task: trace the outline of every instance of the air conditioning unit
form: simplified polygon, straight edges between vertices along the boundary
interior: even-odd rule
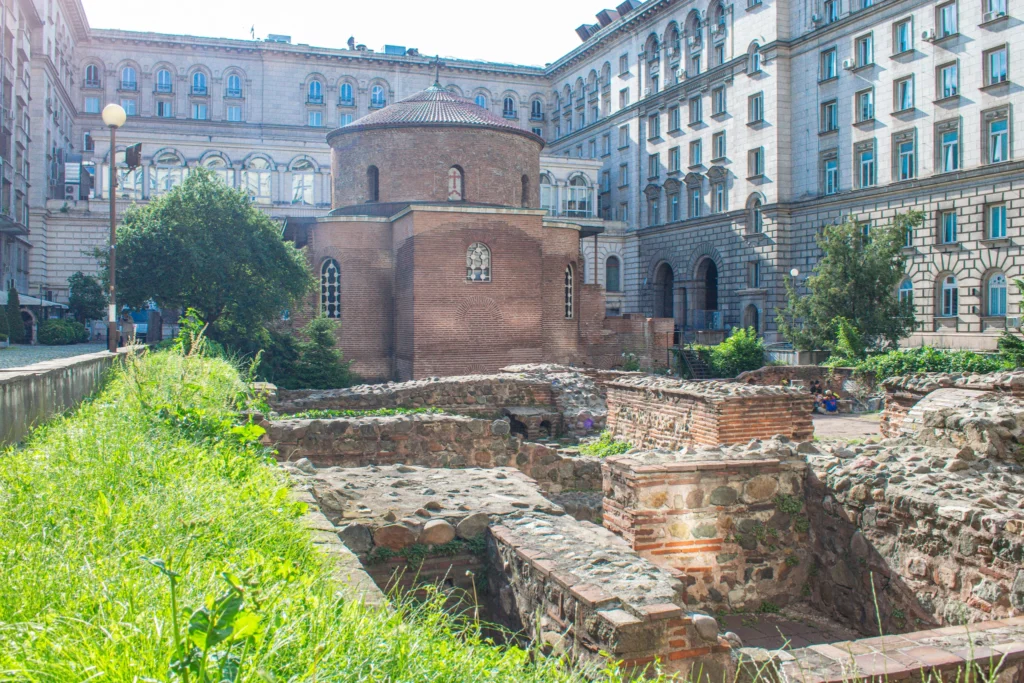
[[[79,198],[79,185],[75,184],[64,184],[64,201],[77,201]]]
[[[996,11],[988,12],[984,13],[983,18],[983,22],[989,22],[1006,16],[1005,11]]]
[[[814,23],[818,23],[821,21],[821,17],[818,13],[813,13],[811,16],[811,21]]]
[[[676,75],[677,79],[681,80],[686,78],[687,74],[685,68],[681,67],[681,68],[676,69]]]
[[[921,39],[928,42],[934,41],[936,37],[935,31],[932,29],[927,29],[922,32]]]
[[[717,34],[722,28],[720,24],[711,24],[709,28],[710,34],[713,35]]]
[[[1007,328],[1019,328],[1021,322],[1019,317],[1007,317],[1006,322]]]
[[[855,66],[855,61],[849,57],[848,59],[844,59],[842,63],[843,69],[848,70],[852,70]]]
[[[694,36],[688,36],[687,35],[686,40],[688,46],[691,47],[696,46],[697,42]]]

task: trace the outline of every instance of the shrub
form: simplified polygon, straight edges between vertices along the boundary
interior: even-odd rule
[[[578,449],[580,454],[583,455],[602,458],[611,456],[624,454],[634,447],[630,442],[622,440],[616,440],[614,436],[608,431],[603,431],[598,439],[582,444]]]
[[[692,347],[708,367],[715,378],[731,378],[743,372],[759,369],[765,365],[765,350],[764,343],[753,328],[734,328],[729,337],[721,343],[713,346],[696,345]],[[679,362],[681,372],[686,370],[685,364],[680,357]]]
[[[978,373],[988,373],[1006,369],[1011,366],[1005,359],[997,355],[986,355],[967,350],[949,351],[924,346],[917,348],[895,350],[882,354],[872,356],[854,366],[855,375],[872,377],[874,382],[880,382],[890,377],[921,372]],[[829,364],[838,359],[829,359]]]
[[[298,357],[287,366],[277,382],[284,389],[329,389],[346,387],[354,383],[355,377],[349,368],[350,362],[344,361],[342,352],[334,348],[335,344],[335,331],[338,327],[338,322],[322,316],[314,319],[302,330],[302,334],[307,339],[295,342]]]
[[[38,343],[46,345],[68,345],[88,341],[88,332],[82,323],[69,320],[55,319],[39,323],[37,331]]]

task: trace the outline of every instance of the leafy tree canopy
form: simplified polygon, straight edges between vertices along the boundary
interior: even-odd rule
[[[280,229],[267,215],[255,207],[244,192],[230,188],[205,169],[194,169],[182,184],[144,206],[133,206],[126,212],[117,237],[117,303],[139,308],[151,300],[164,309],[193,309],[208,323],[215,338],[219,330],[234,338],[244,339],[247,335],[264,336],[263,323],[276,317],[313,287],[312,276],[302,252],[281,238]],[[104,254],[96,254],[104,262]]]
[[[16,288],[12,286],[7,293],[6,315],[9,341],[12,343],[26,343],[26,338],[25,331],[20,309],[20,297]]]
[[[93,276],[77,271],[68,278],[69,290],[69,308],[76,320],[83,323],[87,320],[101,319],[105,317],[106,297],[99,279]]]
[[[902,253],[907,232],[923,223],[923,213],[915,211],[897,215],[891,224],[871,229],[869,240],[865,238],[860,228],[851,218],[839,225],[826,226],[816,241],[823,255],[806,281],[806,291],[798,290],[791,278],[786,277],[787,305],[784,310],[775,310],[780,333],[800,350],[826,349],[835,352],[841,341],[846,348],[852,341],[859,356],[867,349],[892,349],[914,329],[915,321],[912,300],[898,301],[897,287],[905,276],[905,260]]]

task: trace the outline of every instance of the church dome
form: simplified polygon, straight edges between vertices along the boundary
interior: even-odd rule
[[[523,135],[536,140],[542,140],[532,133],[520,128],[515,120],[509,120],[496,115],[472,101],[454,94],[436,83],[427,89],[367,115],[328,134],[328,141],[337,135],[373,129],[420,126],[463,126],[489,128]]]

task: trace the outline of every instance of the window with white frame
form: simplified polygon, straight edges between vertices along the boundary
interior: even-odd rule
[[[689,123],[692,125],[698,124],[702,122],[702,113],[701,98],[697,96],[690,98],[688,101],[689,115]]]
[[[839,0],[824,0],[823,6],[824,12],[824,19],[826,23],[831,23],[837,21],[839,16]]]
[[[126,91],[135,91],[138,89],[137,74],[135,67],[127,66],[121,69],[121,76],[120,89]]]
[[[333,259],[326,259],[321,267],[321,315],[331,319],[341,319],[340,296],[340,267],[337,261]]]
[[[754,199],[750,206],[751,233],[760,234],[764,231],[762,203],[760,199]]]
[[[695,140],[690,142],[689,149],[689,163],[690,167],[702,165],[702,140]]]
[[[894,81],[894,109],[898,112],[907,111],[914,108],[914,91],[913,76],[911,75]]]
[[[648,116],[648,138],[652,139],[660,137],[660,114],[655,113]]]
[[[984,20],[988,21],[992,21],[1006,15],[1006,0],[985,0],[984,7],[985,13]]]
[[[312,127],[321,127],[323,124],[323,112],[317,110],[313,110],[308,112],[308,125]]]
[[[125,111],[127,116],[137,116],[137,100],[133,98],[123,98],[119,101],[121,106]]]
[[[315,165],[308,159],[300,159],[293,164],[291,172],[292,178],[292,192],[291,203],[310,205],[314,204]]]
[[[187,171],[184,160],[178,153],[168,150],[157,153],[153,160],[153,167],[149,170],[150,182],[150,196],[155,196],[166,193],[183,182]]]
[[[959,121],[937,123],[937,132],[939,139],[939,165],[940,172],[950,172],[959,170],[960,166]]]
[[[242,98],[242,89],[241,78],[236,74],[230,74],[226,79],[225,97],[230,98]]]
[[[725,86],[714,89],[712,93],[713,115],[721,115],[727,113],[727,100]]]
[[[196,71],[192,77],[192,82],[191,95],[204,96],[208,94],[207,87],[207,77],[205,73],[201,71]]]
[[[823,192],[826,196],[838,193],[839,189],[839,161],[834,151],[825,154],[822,158],[822,172]]]
[[[156,116],[163,118],[173,118],[173,102],[169,100],[158,100],[156,103]]]
[[[628,186],[629,182],[628,164],[623,163],[619,167],[619,174],[618,183],[619,187],[624,187]]]
[[[371,108],[383,108],[386,104],[386,96],[384,87],[380,85],[374,85],[371,89],[371,95],[370,104]]]
[[[628,147],[630,139],[629,136],[629,128],[628,123],[619,127],[618,132],[618,145],[619,149]]]
[[[531,103],[531,120],[543,120],[543,106],[541,100],[534,99]],[[595,113],[595,121],[597,117]]]
[[[502,113],[504,118],[517,118],[518,115],[516,103],[514,98],[510,96],[506,96],[503,100],[503,104]]]
[[[993,118],[987,122],[986,130],[987,152],[987,162],[993,164],[1009,160],[1009,120],[1007,116],[1001,116],[997,118]]]
[[[171,93],[173,90],[173,79],[170,70],[166,69],[161,69],[157,71],[156,84],[156,91],[159,93]]]
[[[756,43],[752,48],[749,57],[749,71],[752,73],[757,73],[761,71],[761,56],[759,47]]]
[[[839,119],[838,112],[838,100],[830,100],[820,104],[820,126],[819,130],[824,133],[831,132],[838,130],[838,123]]]
[[[658,196],[652,196],[648,198],[648,225],[661,225],[660,208],[660,201]]]
[[[669,208],[669,221],[674,222],[681,220],[680,207],[680,200],[678,191],[669,194],[668,198]]]
[[[689,189],[689,195],[690,199],[689,204],[689,218],[700,218],[702,211],[702,201],[701,190],[699,186],[691,186]]]
[[[1006,316],[1007,310],[1007,279],[1005,275],[1001,273],[993,274],[988,280],[987,285],[987,306],[986,315],[990,317],[1002,317]]]
[[[86,65],[83,87],[88,88],[97,88],[101,87],[100,71],[98,66],[94,64]]]
[[[612,150],[611,145],[611,133],[605,133],[602,137],[602,141],[601,150],[602,156],[610,155]]]
[[[956,1],[939,5],[936,9],[936,30],[937,38],[941,39],[958,33],[957,8]]]
[[[909,180],[916,177],[916,144],[914,139],[904,134],[897,134],[895,147],[896,151],[895,159],[896,165],[896,178],[900,181]]]
[[[951,275],[942,278],[941,282],[940,297],[939,317],[954,317],[958,316],[958,286],[956,278]]]
[[[1008,77],[1008,71],[1007,50],[1006,45],[984,52],[984,85],[989,86],[996,85],[1007,81]]]
[[[958,73],[958,66],[957,62],[952,62],[938,67],[937,86],[938,95],[940,99],[955,97],[959,94]]]
[[[836,48],[830,48],[820,53],[819,78],[820,81],[826,81],[838,77],[837,54]]]
[[[345,126],[351,124],[353,121],[353,115],[349,113],[345,113],[340,115],[339,120],[339,126]]]
[[[491,253],[488,247],[484,243],[476,242],[471,245],[467,250],[466,257],[466,280],[473,282],[487,282],[491,281]]]
[[[648,154],[648,178],[653,180],[658,178],[660,175],[660,154],[658,153]]]
[[[858,183],[860,188],[866,188],[873,187],[877,182],[877,176],[874,143],[869,141],[857,150],[857,161]]]
[[[238,105],[229,105],[225,108],[226,114],[226,120],[230,122],[242,122],[242,107]]]
[[[1002,203],[992,204],[987,207],[987,234],[989,239],[1002,239],[1007,237],[1007,218],[1006,205]]]
[[[857,117],[857,122],[864,122],[874,120],[874,88],[869,88],[858,92],[855,96]]]
[[[861,36],[856,39],[856,66],[863,67],[873,64],[873,37],[871,33]]]
[[[192,119],[199,120],[206,120],[208,117],[208,108],[205,103],[193,102],[192,107]]]
[[[758,92],[748,97],[748,123],[761,123],[764,119],[764,99],[763,92]]]
[[[898,290],[898,301],[901,303],[907,302],[906,305],[913,306],[913,282],[908,278],[902,281]]]
[[[268,204],[272,202],[272,168],[270,162],[262,157],[254,157],[248,161],[242,172],[242,187],[254,202],[262,204]]]
[[[713,200],[713,213],[723,213],[727,211],[727,190],[725,181],[715,182],[712,188]]]
[[[670,173],[678,172],[681,170],[680,147],[676,146],[671,148],[668,153],[668,168]]]
[[[713,148],[713,161],[718,160],[724,160],[727,155],[726,134],[725,130],[717,133],[715,133],[712,138]]]
[[[681,124],[680,110],[679,106],[674,106],[669,109],[669,132],[679,131]]]
[[[954,210],[943,210],[939,212],[940,240],[942,244],[955,244],[958,240],[957,212]]]
[[[909,51],[913,49],[913,39],[912,18],[907,18],[898,22],[893,25],[893,42],[895,54],[901,54]]]
[[[629,54],[622,54],[619,58],[619,75],[629,74]]]
[[[764,147],[758,147],[749,151],[748,156],[748,175],[751,177],[759,177],[764,175]]]
[[[219,180],[229,187],[234,187],[234,172],[224,157],[217,155],[212,155],[203,160],[202,166],[207,169]]]
[[[99,114],[101,111],[101,100],[99,97],[91,96],[84,97],[84,113],[89,114]]]

